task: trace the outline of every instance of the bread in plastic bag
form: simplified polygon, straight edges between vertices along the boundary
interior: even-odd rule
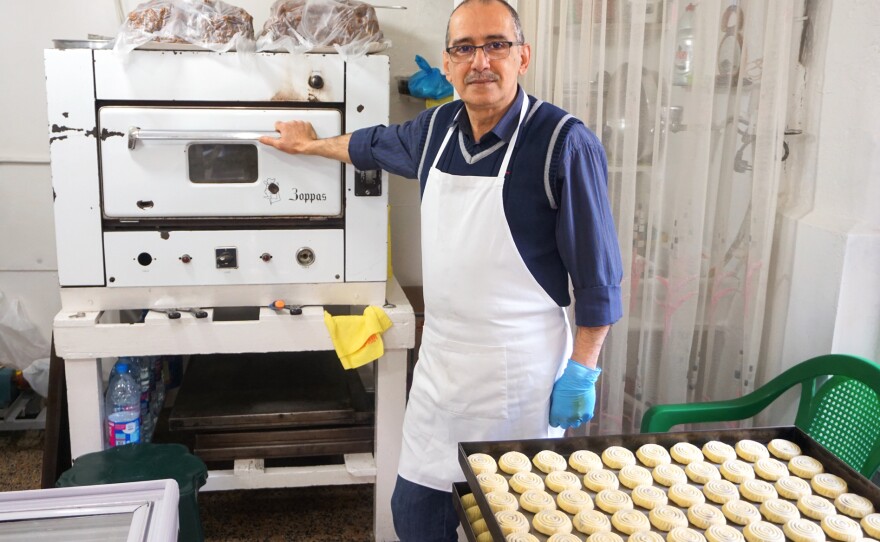
[[[242,9],[219,0],[151,0],[137,6],[129,15],[121,27],[114,44],[114,50],[121,52],[128,52],[149,42],[190,44],[214,51],[252,51],[254,47],[254,30],[252,16]]]
[[[332,48],[342,55],[351,58],[365,55],[374,44],[388,45],[380,29],[375,10],[371,5],[354,0],[277,0],[270,9],[270,14],[257,41],[257,51],[278,51],[285,50],[291,53],[304,53],[320,48]]]

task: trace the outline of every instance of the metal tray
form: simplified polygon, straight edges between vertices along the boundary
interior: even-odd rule
[[[474,496],[491,533],[496,541],[505,540],[467,459],[472,453],[487,453],[497,460],[505,452],[518,451],[531,458],[541,450],[552,450],[566,457],[578,450],[586,449],[601,455],[602,451],[609,446],[622,446],[634,452],[644,444],[653,443],[669,448],[680,441],[689,442],[699,447],[713,439],[733,445],[741,439],[751,439],[765,444],[776,438],[786,439],[800,445],[802,453],[820,461],[827,472],[840,476],[848,484],[848,492],[863,496],[872,502],[876,510],[880,511],[880,489],[795,426],[780,427],[639,434],[504,441],[459,442],[459,461],[466,478],[466,482]],[[463,510],[459,510],[459,517],[466,533],[473,535]],[[544,541],[549,537],[532,531],[539,540]],[[520,509],[531,522],[533,514]],[[596,494],[585,488],[592,498]],[[627,488],[620,486],[621,490],[629,492]],[[454,498],[461,508],[460,500]],[[573,530],[579,536],[586,536]]]

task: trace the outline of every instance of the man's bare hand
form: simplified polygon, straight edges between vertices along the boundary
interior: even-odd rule
[[[293,121],[285,122],[277,121],[274,127],[279,133],[281,137],[275,138],[264,136],[259,139],[260,143],[271,146],[284,152],[292,154],[308,154],[309,145],[318,139],[317,135],[311,123],[303,121]]]

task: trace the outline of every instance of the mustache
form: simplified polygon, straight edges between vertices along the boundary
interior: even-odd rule
[[[468,84],[476,82],[480,83],[487,82],[493,82],[498,80],[498,76],[490,71],[486,71],[482,72],[470,72],[466,77],[464,83]]]

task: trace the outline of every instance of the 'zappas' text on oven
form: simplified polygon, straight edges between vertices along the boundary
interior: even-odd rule
[[[292,198],[288,198],[292,201],[302,201],[308,203],[319,201],[326,201],[328,196],[324,193],[310,193],[306,192],[300,193],[295,187],[293,190],[294,194]]]

